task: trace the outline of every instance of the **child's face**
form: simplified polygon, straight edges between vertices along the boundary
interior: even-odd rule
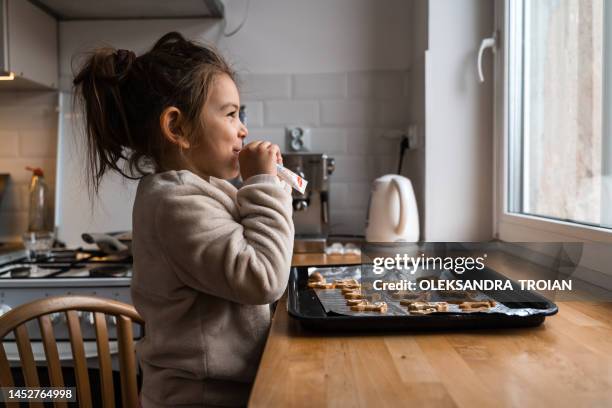
[[[199,142],[192,152],[193,162],[199,172],[204,174],[223,179],[230,179],[239,176],[238,153],[243,145],[243,140],[249,132],[239,119],[239,112],[240,100],[237,88],[233,80],[227,74],[219,74],[215,78],[210,88],[208,98],[203,108],[201,116],[204,124],[204,130]]]

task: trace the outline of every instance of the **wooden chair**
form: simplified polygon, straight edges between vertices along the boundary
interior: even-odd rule
[[[41,299],[19,306],[0,317],[0,340],[13,330],[18,349],[26,387],[40,387],[39,380],[30,341],[25,323],[37,318],[44,347],[51,387],[65,387],[55,338],[49,314],[63,312],[66,316],[73,358],[78,401],[79,407],[92,407],[90,382],[79,318],[77,311],[93,312],[99,364],[103,407],[114,407],[114,390],[106,315],[115,316],[117,324],[117,335],[119,356],[122,405],[126,407],[139,407],[135,353],[133,339],[132,321],[144,326],[144,322],[133,306],[113,300],[90,296],[60,296]],[[4,346],[0,350],[0,384],[4,387],[14,387],[14,382]],[[54,407],[67,407],[67,402],[56,402]],[[42,407],[44,403],[30,403],[30,406]]]

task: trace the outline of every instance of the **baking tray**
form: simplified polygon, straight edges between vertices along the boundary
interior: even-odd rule
[[[287,306],[289,315],[298,320],[304,327],[316,330],[333,331],[409,330],[489,329],[494,328],[533,327],[543,323],[546,317],[557,313],[558,309],[555,304],[536,292],[522,290],[510,300],[500,292],[492,291],[481,292],[487,297],[496,301],[506,313],[496,312],[450,313],[435,313],[427,315],[384,315],[372,313],[359,313],[345,314],[332,311],[326,311],[314,290],[307,287],[308,271],[311,267],[293,267],[290,273],[288,288],[288,301]],[[520,288],[517,283],[489,268],[486,268],[479,273],[479,279],[496,279],[509,280],[514,288]],[[467,279],[458,274],[455,279]],[[335,268],[350,267],[346,266],[335,266]]]

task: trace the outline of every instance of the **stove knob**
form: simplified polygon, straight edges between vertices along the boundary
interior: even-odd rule
[[[4,315],[6,313],[12,309],[11,307],[6,304],[0,304],[0,316]]]

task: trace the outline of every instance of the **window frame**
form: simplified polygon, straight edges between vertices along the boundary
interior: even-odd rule
[[[513,118],[508,115],[509,100],[510,72],[505,62],[510,60],[511,53],[516,51],[507,46],[510,33],[510,13],[518,11],[512,8],[521,1],[511,0],[495,0],[495,28],[498,34],[497,50],[494,55],[494,138],[493,142],[494,150],[493,166],[494,176],[493,201],[494,205],[493,236],[503,241],[516,242],[599,242],[612,243],[612,229],[586,225],[537,216],[510,212],[510,207],[516,205],[518,200],[525,199],[520,195],[515,197],[514,203],[509,203],[508,187],[517,188],[523,180],[517,179],[517,174],[509,174],[509,126],[522,126],[522,118],[517,117],[523,109],[518,109]],[[612,92],[606,92],[612,80],[612,72],[605,72],[604,77],[604,99],[608,109],[612,110]],[[603,61],[612,68],[612,40],[604,45],[604,54]],[[612,130],[612,112],[604,117],[604,131]],[[605,20],[612,23],[612,6],[604,3]],[[612,35],[612,24],[604,24],[606,36]],[[604,148],[612,152],[611,142]],[[612,166],[611,159],[607,165],[608,172]],[[518,146],[519,151],[524,147]]]

